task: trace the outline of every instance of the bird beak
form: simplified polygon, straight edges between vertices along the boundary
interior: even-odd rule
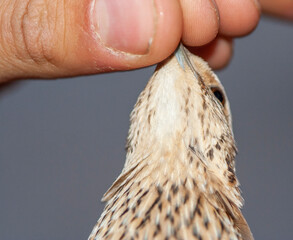
[[[191,54],[181,42],[175,51],[175,55],[179,64],[184,71],[185,69],[185,65],[187,65],[193,73],[194,77],[203,83],[202,79],[198,71],[196,66],[194,65],[190,59]]]
[[[192,72],[194,76],[198,81],[200,85],[202,88],[203,89],[207,90],[206,86],[200,74],[196,65],[191,62],[190,56],[192,55],[185,47],[181,42],[175,51],[174,54],[179,64],[184,71],[185,71],[185,66],[188,66]]]

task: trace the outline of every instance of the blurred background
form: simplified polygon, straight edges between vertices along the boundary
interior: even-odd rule
[[[129,124],[129,116],[137,97],[154,71],[154,66],[142,70],[60,80],[40,80],[22,81],[0,88],[0,240],[41,240],[87,239],[103,208],[100,200],[103,194],[119,174],[123,166],[125,158],[124,148]],[[235,55],[230,65],[218,74],[227,92],[232,108],[234,131],[239,151],[236,161],[238,175],[245,200],[243,212],[257,240],[292,239],[293,227],[293,173],[293,160],[292,156],[293,142],[293,24],[265,18],[260,23],[255,32],[248,37],[235,41]]]

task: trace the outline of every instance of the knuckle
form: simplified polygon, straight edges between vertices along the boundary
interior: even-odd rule
[[[52,65],[57,68],[62,58],[61,53],[57,51],[60,38],[57,40],[57,29],[61,27],[58,24],[58,14],[54,14],[54,1],[38,0],[19,0],[19,3],[14,8],[12,12],[11,17],[12,42],[14,45],[16,53],[16,57],[23,62],[32,63],[39,66],[48,65]]]

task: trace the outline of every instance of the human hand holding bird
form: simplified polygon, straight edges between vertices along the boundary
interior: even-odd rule
[[[36,78],[57,78],[90,74],[113,71],[134,69],[158,63],[168,57],[176,48],[180,40],[190,47],[196,47],[196,53],[206,59],[213,68],[220,68],[227,64],[232,54],[232,39],[236,37],[246,35],[254,29],[259,19],[259,12],[257,1],[253,0],[213,1],[169,0],[171,1],[159,0],[154,1],[148,0],[139,1],[135,0],[120,1],[114,0],[88,0],[84,1],[72,0],[59,1],[29,0],[2,0],[0,6],[1,25],[0,34],[0,82],[8,81],[13,79]],[[293,6],[287,4],[286,9],[291,10]]]

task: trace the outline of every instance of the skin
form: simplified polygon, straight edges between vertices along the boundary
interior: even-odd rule
[[[130,48],[139,42],[133,30],[127,37],[127,51],[120,51],[104,44],[93,29],[93,23],[91,10],[92,0],[81,1],[77,0],[1,0],[0,5],[0,19],[1,23],[0,36],[0,82],[6,82],[15,79],[38,78],[58,78],[100,73],[121,70],[128,70],[148,66],[160,62],[173,52],[181,40],[189,47],[191,51],[201,56],[208,61],[212,68],[218,69],[224,67],[229,61],[232,55],[232,46],[233,38],[247,35],[256,27],[260,17],[260,4],[255,0],[155,0],[156,12],[155,30],[152,39],[152,43],[144,53]],[[292,0],[260,0],[263,10],[269,14],[292,20],[293,4]],[[137,21],[131,18],[129,22]]]

